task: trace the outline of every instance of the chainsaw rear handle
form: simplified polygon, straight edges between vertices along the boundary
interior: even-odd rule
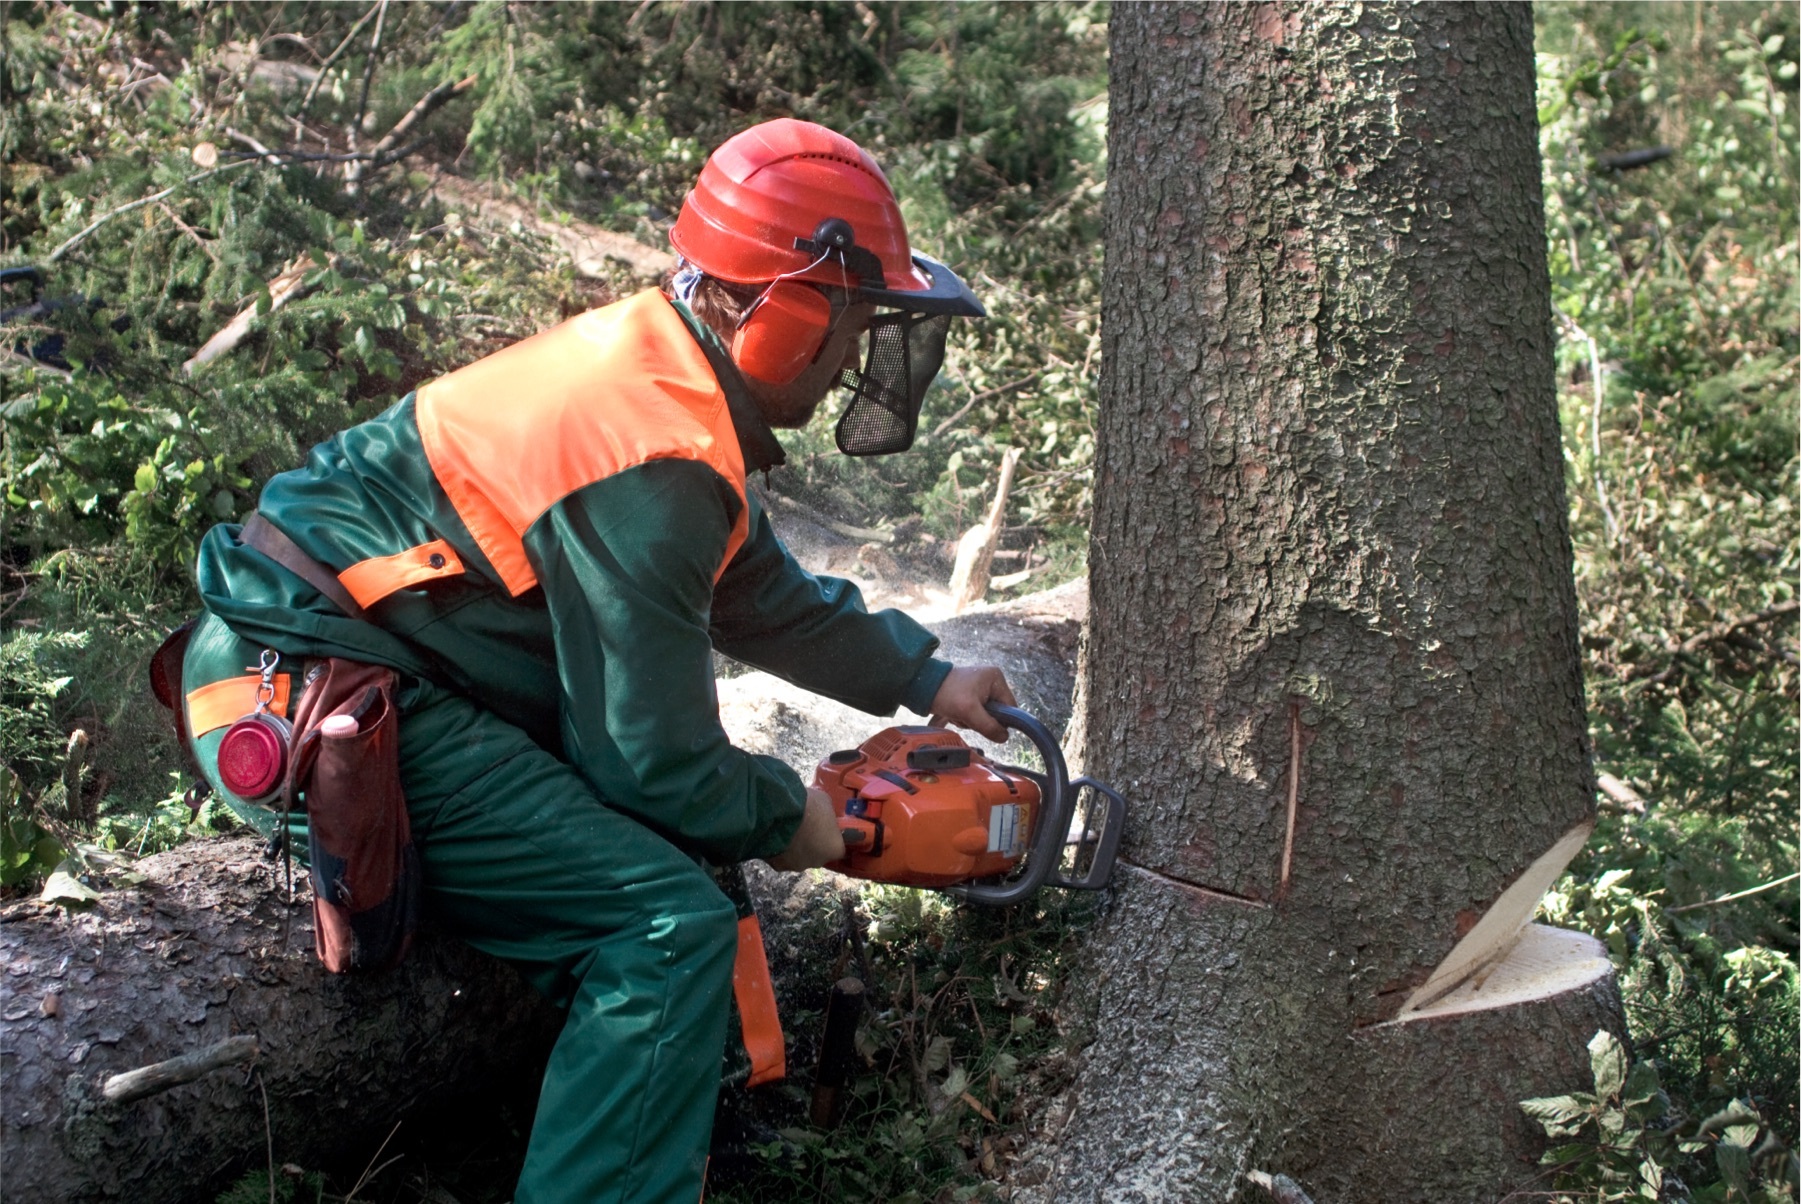
[[[1076,795],[1070,788],[1066,763],[1056,738],[1036,717],[1016,707],[989,702],[985,709],[1005,726],[1024,733],[1038,750],[1046,768],[1041,785],[1041,804],[1023,874],[1001,883],[973,883],[947,888],[953,896],[975,903],[994,906],[1008,905],[1025,899],[1047,881],[1060,859],[1065,835],[1071,823]]]

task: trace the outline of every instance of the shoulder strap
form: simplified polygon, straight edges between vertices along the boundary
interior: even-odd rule
[[[239,539],[309,584],[351,618],[367,622],[368,616],[334,574],[299,548],[285,533],[258,513],[252,515],[240,530]]]

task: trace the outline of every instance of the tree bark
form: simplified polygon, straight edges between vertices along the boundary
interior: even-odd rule
[[[1087,770],[1123,789],[1135,806],[1116,893],[1077,970],[1092,1039],[1078,1080],[1022,1174],[1044,1200],[1238,1199],[1249,1171],[1287,1174],[1318,1201],[1491,1200],[1533,1174],[1537,1150],[1517,1100],[1588,1085],[1585,1043],[1596,1027],[1623,1027],[1608,971],[1591,949],[1515,998],[1483,993],[1546,884],[1586,832],[1593,806],[1553,374],[1529,8],[1523,4],[1173,5],[1119,5],[1112,13],[1105,345],[1081,716]],[[1454,974],[1420,990],[1468,933]],[[1470,998],[1447,1014],[1431,1005],[1454,987]],[[1517,881],[1494,923],[1478,923]]]
[[[193,843],[137,863],[145,883],[108,891],[91,910],[71,912],[29,901],[0,912],[0,1131],[6,1204],[78,1204],[83,1201],[208,1201],[245,1167],[261,1165],[272,1142],[274,1161],[319,1167],[366,1155],[402,1118],[419,1108],[541,1065],[561,1018],[509,969],[453,940],[424,933],[402,968],[379,974],[334,976],[316,962],[308,896],[289,906],[279,868],[262,860],[258,841],[239,837]],[[133,1102],[108,1103],[106,1086],[116,1075],[212,1048],[241,1035],[255,1036],[257,1053]]]

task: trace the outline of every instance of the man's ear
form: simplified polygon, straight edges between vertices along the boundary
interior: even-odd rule
[[[810,285],[791,281],[777,281],[762,294],[740,324],[732,342],[732,355],[738,367],[746,376],[775,385],[785,385],[796,379],[817,355],[832,325],[832,305],[824,293]]]

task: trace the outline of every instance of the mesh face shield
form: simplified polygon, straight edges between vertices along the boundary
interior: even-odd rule
[[[869,347],[862,372],[845,369],[838,382],[849,391],[849,400],[834,430],[838,450],[849,456],[887,455],[907,450],[914,442],[920,410],[926,391],[942,365],[952,315],[901,311],[878,314],[868,328]]]

